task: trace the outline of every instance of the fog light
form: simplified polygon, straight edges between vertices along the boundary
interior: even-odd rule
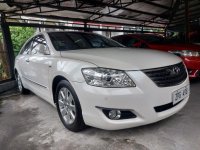
[[[116,120],[120,119],[121,115],[121,111],[119,110],[110,110],[108,115],[110,119],[115,120]]]
[[[133,113],[133,110],[118,109],[99,107],[100,106],[95,106],[96,108],[101,109],[103,113],[104,113],[106,117],[112,120],[116,120],[129,119],[138,117]]]

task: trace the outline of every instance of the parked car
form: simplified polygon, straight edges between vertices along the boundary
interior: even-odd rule
[[[134,127],[159,121],[172,115],[182,109],[187,102],[189,97],[189,82],[186,70],[180,58],[172,54],[156,51],[132,49],[127,48],[112,40],[96,34],[77,32],[42,32],[28,40],[21,50],[15,61],[15,72],[19,90],[22,94],[30,90],[50,103],[56,106],[60,118],[65,127],[72,131],[80,131],[87,125],[109,130],[114,130]]]
[[[150,34],[129,34],[125,35],[122,35],[113,37],[111,38],[128,47],[130,47],[145,48],[159,50],[168,52],[173,53],[176,55],[180,56],[184,62],[187,68],[189,73],[189,77],[192,78],[200,77],[200,45],[190,44],[180,44],[175,42],[177,41],[166,41],[162,36]]]

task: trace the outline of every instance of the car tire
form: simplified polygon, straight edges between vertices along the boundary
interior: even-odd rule
[[[28,89],[24,88],[20,75],[17,73],[16,72],[16,77],[17,85],[18,89],[21,94],[29,94],[30,92]]]
[[[74,132],[78,132],[84,129],[86,126],[83,120],[82,113],[82,111],[80,103],[75,91],[69,82],[65,80],[63,80],[59,82],[56,88],[55,99],[57,109],[60,119],[65,127],[69,130]]]

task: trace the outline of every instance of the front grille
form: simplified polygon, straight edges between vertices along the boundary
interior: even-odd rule
[[[165,87],[174,86],[179,84],[183,82],[187,77],[187,73],[185,67],[183,63],[179,63],[177,64],[165,67],[150,69],[143,70],[144,73],[159,87]]]

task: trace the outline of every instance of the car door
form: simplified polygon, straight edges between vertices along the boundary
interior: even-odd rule
[[[30,54],[29,56],[32,44],[32,39],[28,41],[23,47],[20,53],[17,57],[16,59],[16,63],[19,65],[18,69],[19,73],[21,73],[22,80],[23,79],[28,79],[29,73],[29,60]]]
[[[40,95],[45,97],[49,95],[49,68],[51,67],[51,63],[50,54],[46,41],[43,35],[37,35],[33,40],[33,42],[30,54],[29,61],[30,66],[29,67],[30,71],[29,76],[30,81],[33,83],[33,87],[35,91],[38,91],[36,92],[41,94]]]

